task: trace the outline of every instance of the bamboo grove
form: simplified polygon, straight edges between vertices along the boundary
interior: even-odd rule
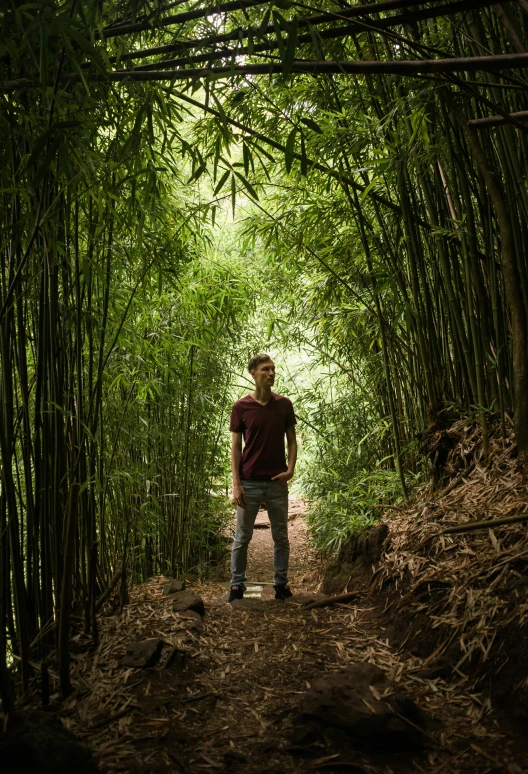
[[[45,703],[57,673],[63,695],[71,691],[69,641],[73,625],[97,639],[97,613],[112,592],[155,572],[178,571],[210,561],[217,545],[222,509],[214,490],[224,468],[221,434],[236,364],[246,350],[243,329],[255,300],[258,250],[272,254],[281,306],[289,290],[288,335],[300,345],[307,336],[342,369],[345,380],[368,382],[373,413],[389,418],[392,431],[386,450],[395,458],[403,491],[413,463],[408,452],[416,433],[448,408],[478,416],[485,444],[490,417],[513,418],[519,454],[528,454],[528,225],[526,89],[528,5],[525,0],[505,2],[387,0],[365,4],[236,1],[216,4],[194,3],[46,1],[32,4],[11,1],[1,11],[4,34],[0,53],[2,217],[0,325],[1,455],[0,539],[0,690],[4,708],[11,709],[38,672]],[[205,258],[224,199],[253,201],[242,259],[220,264]]]

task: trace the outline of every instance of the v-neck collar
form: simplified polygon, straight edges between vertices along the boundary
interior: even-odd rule
[[[255,403],[263,408],[267,406],[274,400],[274,396],[273,393],[272,393],[270,398],[267,403],[264,404],[260,402],[255,399],[250,395],[248,397]]]

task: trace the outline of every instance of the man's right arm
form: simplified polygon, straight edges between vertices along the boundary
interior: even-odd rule
[[[240,465],[242,453],[242,432],[231,432],[231,459],[233,482],[233,499],[236,504],[241,507],[245,507],[245,495],[244,490],[241,484],[240,475]]]

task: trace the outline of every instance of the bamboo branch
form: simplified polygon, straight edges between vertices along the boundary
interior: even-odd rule
[[[370,30],[378,29],[381,31],[388,27],[412,24],[422,20],[453,15],[476,7],[483,8],[493,4],[494,0],[461,0],[457,2],[445,3],[439,6],[401,14],[380,19],[369,19],[368,24]],[[235,41],[240,41],[247,38],[249,34],[273,35],[275,27],[270,25],[263,31],[238,27],[232,31],[221,35],[185,41],[149,49],[127,52],[120,57],[121,62],[185,50]],[[348,36],[365,28],[363,21],[323,30],[316,33],[319,39],[334,39]],[[231,54],[241,54],[248,53],[247,47],[236,49],[226,49],[223,53],[216,51],[188,58],[194,61],[207,61],[207,57],[227,56]],[[278,49],[278,43],[273,39],[253,46],[252,53]],[[329,22],[328,18],[312,17],[310,19],[299,19],[299,25],[312,27]],[[313,43],[313,37],[310,32],[298,36],[297,44]],[[350,10],[353,14],[347,12],[345,18],[361,15],[357,12],[362,6]],[[163,63],[165,65],[178,62],[182,64],[188,60],[173,59]],[[142,66],[142,69],[155,68],[155,63]],[[118,57],[112,57],[110,61],[115,62]],[[340,11],[339,22],[343,15]]]
[[[468,475],[472,472],[475,467],[475,463],[472,463],[466,468],[458,475],[442,490],[434,497],[434,501],[440,499],[444,497],[448,494]]]
[[[496,115],[478,119],[473,119],[468,121],[468,127],[472,129],[482,129],[507,124],[512,122],[512,120],[519,121],[528,121],[528,110],[515,112],[503,116]]]
[[[97,613],[109,598],[120,580],[123,573],[124,567],[124,561],[120,567],[111,579],[110,583],[107,588],[96,601],[95,609]]]
[[[204,8],[200,8],[166,17],[154,22],[149,19],[139,22],[124,25],[116,27],[108,27],[103,32],[104,39],[131,34],[136,32],[152,30],[184,23],[201,18],[222,13],[259,6],[269,3],[272,0],[234,0],[234,1]]]
[[[416,60],[386,60],[334,61],[298,60],[293,63],[290,74],[318,75],[323,74],[351,74],[362,75],[387,74],[410,76],[425,73],[440,73],[490,71],[524,68],[528,66],[528,54],[515,54]],[[83,80],[92,82],[161,81],[187,80],[215,76],[223,76],[227,78],[250,75],[264,75],[283,74],[285,70],[283,63],[263,63],[202,68],[192,68],[184,70],[148,71],[113,71],[102,75],[94,73],[84,75]],[[7,92],[38,85],[38,79],[19,79],[5,81],[0,84],[0,92]],[[60,82],[80,82],[81,76],[76,73],[69,73],[60,76]]]
[[[474,522],[467,524],[458,525],[444,529],[440,534],[444,535],[449,534],[453,534],[474,531],[481,529],[486,529],[494,526],[498,526],[524,522],[528,520],[528,512],[520,515],[506,517],[490,520],[486,520]]]
[[[245,8],[249,8],[266,4],[266,0],[235,0],[220,5],[201,8],[162,18],[155,22],[150,19],[135,23],[113,27],[106,28],[103,33],[104,39],[130,34],[136,32],[152,30],[183,23],[200,18]],[[382,0],[382,2],[370,3],[341,9],[337,12],[326,11],[319,14],[297,19],[297,23],[301,27],[316,25],[333,21],[337,18],[346,19],[393,9],[406,8],[423,4],[423,0]],[[274,32],[274,26],[270,24],[265,33]],[[429,0],[433,3],[440,2],[444,0]]]

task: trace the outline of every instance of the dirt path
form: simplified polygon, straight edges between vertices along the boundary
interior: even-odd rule
[[[381,772],[385,774],[459,772],[522,772],[522,767],[515,763],[509,740],[497,731],[488,715],[489,708],[478,694],[468,695],[440,678],[424,678],[424,662],[407,652],[395,653],[372,617],[368,599],[351,605],[308,611],[292,602],[271,604],[268,612],[254,612],[225,604],[228,582],[192,584],[205,600],[207,612],[202,625],[172,613],[172,601],[162,594],[162,577],[131,591],[131,601],[124,613],[104,619],[101,643],[94,660],[93,655],[79,652],[75,694],[67,701],[63,721],[96,750],[102,772],[124,771],[136,774],[213,771],[255,774],[276,774],[318,771]],[[414,759],[373,750],[361,752],[322,735],[313,743],[293,743],[294,720],[301,700],[317,673],[330,672],[357,661],[375,663],[434,719],[428,748]],[[315,592],[321,563],[309,545],[300,502],[294,504],[290,526],[291,554],[291,584],[296,593]],[[147,670],[124,669],[119,663],[128,642],[149,637],[160,637],[165,644],[160,664]],[[258,526],[249,551],[248,580],[271,583],[273,575],[271,530]],[[264,586],[264,599],[273,596],[272,586]]]

